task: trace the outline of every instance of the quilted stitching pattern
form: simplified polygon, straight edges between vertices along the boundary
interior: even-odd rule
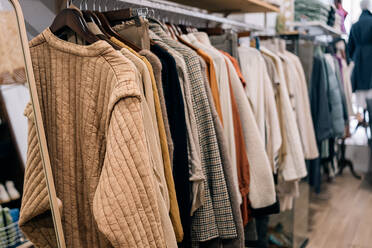
[[[113,50],[107,43],[99,41],[89,46],[81,46],[68,43],[58,39],[48,29],[30,42],[30,48],[36,81],[57,193],[63,205],[62,221],[67,247],[165,247],[164,239],[156,197],[154,190],[151,167],[147,149],[140,105],[140,93],[135,81],[134,69],[125,57]],[[37,247],[56,247],[54,233],[48,204],[44,179],[37,143],[36,134],[31,120],[29,136],[29,152],[20,222],[21,228]]]

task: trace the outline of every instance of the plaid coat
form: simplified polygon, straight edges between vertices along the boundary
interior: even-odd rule
[[[158,35],[163,41],[182,55],[186,63],[191,84],[192,101],[198,129],[198,134],[200,143],[202,166],[205,177],[206,175],[205,188],[205,204],[196,211],[192,219],[192,238],[194,242],[200,242],[209,240],[219,237],[223,239],[231,239],[237,237],[237,231],[233,217],[231,204],[222,165],[220,153],[209,103],[203,82],[202,72],[197,54],[189,48],[169,38],[159,24],[150,24],[150,29]]]

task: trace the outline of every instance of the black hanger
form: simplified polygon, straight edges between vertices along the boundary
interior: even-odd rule
[[[67,28],[71,29],[73,31],[79,36],[83,39],[89,44],[91,44],[99,40],[94,34],[90,32],[85,21],[77,10],[68,8],[66,8],[61,11],[55,18],[51,26],[50,27],[51,32],[57,36],[59,36]]]
[[[127,40],[123,37],[120,36],[117,32],[113,30],[105,16],[101,13],[96,11],[95,13],[99,19],[102,25],[102,28],[106,31],[108,35],[114,37],[128,46],[137,52],[141,51],[142,49],[140,48],[132,42],[128,40]]]

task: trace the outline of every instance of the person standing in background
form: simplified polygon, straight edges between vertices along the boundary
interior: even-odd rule
[[[358,21],[352,26],[349,37],[348,48],[349,56],[354,62],[354,68],[352,74],[352,89],[356,96],[358,108],[359,107],[363,108],[365,118],[366,103],[366,99],[372,98],[372,72],[371,68],[372,56],[372,14],[370,10],[372,6],[371,0],[362,0],[360,4],[361,5],[362,13]],[[367,126],[365,119],[359,115],[357,118],[359,122],[358,126]]]

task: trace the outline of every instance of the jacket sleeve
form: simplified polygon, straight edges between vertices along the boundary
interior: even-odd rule
[[[106,150],[104,162],[97,189],[94,196],[93,207],[93,212],[99,229],[111,243],[113,247],[165,247],[163,232],[161,225],[158,206],[152,178],[150,161],[146,144],[142,114],[140,107],[140,99],[136,97],[126,97],[118,101],[113,107],[107,127],[106,138]]]

